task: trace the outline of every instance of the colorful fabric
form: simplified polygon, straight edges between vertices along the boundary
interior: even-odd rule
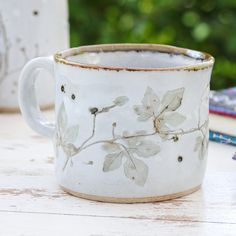
[[[217,91],[211,91],[210,94],[209,108],[211,113],[214,113],[222,115],[236,118],[236,87],[226,89]]]

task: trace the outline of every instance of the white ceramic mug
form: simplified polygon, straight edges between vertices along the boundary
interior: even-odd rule
[[[78,47],[55,54],[54,57],[34,59],[28,63],[22,71],[20,81],[19,100],[22,113],[29,125],[36,131],[54,140],[56,156],[56,173],[59,184],[65,191],[80,197],[102,201],[117,202],[143,202],[165,200],[185,195],[197,190],[202,182],[206,166],[208,139],[208,105],[209,85],[214,59],[208,54],[191,50],[169,46],[148,44],[113,44]],[[56,125],[47,122],[39,110],[35,97],[33,73],[40,68],[44,68],[54,75],[56,83]]]
[[[35,57],[49,55],[53,53],[54,51],[68,48],[69,42],[68,37],[67,0],[1,0],[0,3],[0,112],[15,112],[19,110],[17,90],[18,92],[18,81],[20,72],[27,61]],[[38,75],[39,78],[36,85],[37,89],[37,97],[42,108],[52,107],[54,100],[54,95],[53,91],[54,83],[53,79],[44,71]]]

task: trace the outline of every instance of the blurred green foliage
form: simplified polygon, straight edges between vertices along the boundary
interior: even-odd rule
[[[70,21],[71,33],[71,46],[105,43],[132,42],[169,44],[208,52],[213,55],[216,59],[211,86],[213,90],[236,85],[236,0],[69,0]]]

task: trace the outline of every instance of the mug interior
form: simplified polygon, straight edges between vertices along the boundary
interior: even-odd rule
[[[213,58],[209,54],[192,50],[186,49],[163,45],[133,44],[112,44],[110,45],[101,45],[87,46],[70,49],[69,50],[59,54],[56,54],[56,58],[61,63],[63,59],[68,64],[80,65],[95,68],[120,69],[147,70],[157,70],[190,67],[201,64],[213,64]]]

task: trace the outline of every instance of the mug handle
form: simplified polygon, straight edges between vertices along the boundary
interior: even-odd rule
[[[48,137],[53,139],[55,132],[55,124],[48,122],[45,118],[40,110],[36,97],[35,92],[35,86],[36,76],[38,72],[38,69],[45,69],[51,73],[54,78],[54,62],[52,57],[40,57],[33,59],[26,64],[23,69],[20,75],[18,97],[20,109],[23,117],[31,128],[40,134]]]

